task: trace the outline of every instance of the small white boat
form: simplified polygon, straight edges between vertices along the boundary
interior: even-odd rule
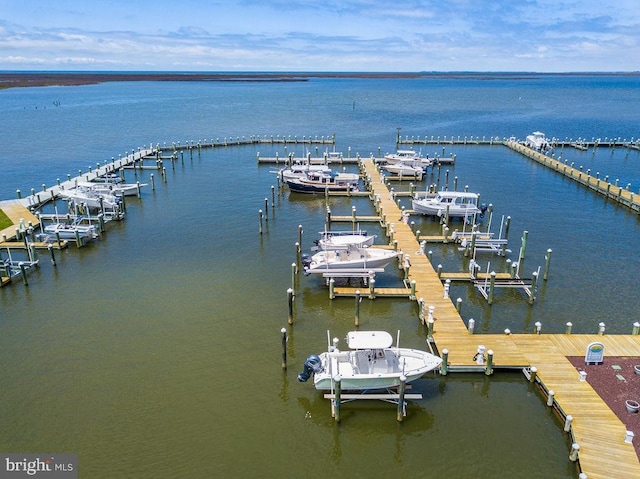
[[[86,187],[79,186],[77,187],[65,190],[60,190],[59,195],[62,197],[72,201],[78,205],[86,204],[85,205],[90,208],[101,208],[114,209],[119,205],[120,201],[115,195],[107,193],[98,193]]]
[[[357,174],[343,173],[337,173],[333,172],[327,173],[323,171],[310,171],[300,177],[291,178],[285,181],[291,191],[301,193],[325,193],[325,191],[357,191],[359,177]]]
[[[526,137],[525,145],[537,151],[543,152],[553,149],[551,144],[546,137],[545,134],[539,131],[536,131]]]
[[[461,217],[467,219],[475,215],[482,216],[487,209],[484,205],[478,206],[479,197],[478,193],[449,191],[441,191],[432,197],[428,195],[424,197],[416,196],[412,201],[412,208],[416,213],[424,215],[441,217],[448,214],[449,217]]]
[[[299,382],[306,382],[312,375],[314,385],[317,390],[334,390],[335,380],[339,375],[342,390],[362,391],[393,388],[399,386],[403,376],[407,384],[440,367],[443,359],[425,351],[406,348],[392,347],[393,339],[387,331],[350,331],[346,338],[349,350],[341,352],[338,348],[338,338],[334,339],[327,351],[317,355],[309,355],[304,364],[304,370],[298,376]]]
[[[371,246],[374,242],[376,235],[368,235],[367,232],[358,229],[354,231],[326,231],[320,232],[320,238],[315,241],[318,250],[327,250],[344,249],[350,246],[363,247]]]
[[[344,248],[320,251],[309,257],[304,257],[303,262],[304,270],[306,275],[314,273],[321,274],[327,272],[339,270],[348,271],[354,271],[358,270],[363,271],[385,268],[390,262],[397,258],[398,252],[393,250],[365,247],[361,247],[354,245],[349,245]]]
[[[76,240],[79,238],[84,241],[94,239],[98,237],[97,229],[95,225],[89,225],[74,223],[60,223],[47,224],[43,229],[44,236],[50,239],[52,237],[57,239],[58,237],[62,240]]]
[[[143,183],[122,183],[124,182],[117,183],[101,182],[97,183],[93,182],[88,182],[84,183],[78,183],[78,186],[92,191],[100,195],[129,196],[137,196],[141,188],[148,185]]]
[[[382,160],[388,164],[394,164],[400,161],[414,161],[416,160],[421,161],[424,159],[420,153],[413,150],[398,150],[394,153],[385,154]]]
[[[419,162],[398,161],[398,162],[381,166],[381,168],[391,174],[398,176],[408,177],[415,178],[421,180],[425,172],[425,167]]]

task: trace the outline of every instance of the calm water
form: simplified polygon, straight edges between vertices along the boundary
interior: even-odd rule
[[[464,375],[426,378],[414,386],[426,399],[410,404],[405,422],[398,425],[392,404],[351,404],[344,407],[342,425],[334,425],[326,399],[295,378],[307,354],[324,349],[327,329],[340,338],[353,327],[353,299],[329,300],[326,287],[316,277],[296,279],[295,324],[290,330],[288,372],[280,370],[280,330],[287,322],[286,288],[290,287],[298,225],[303,224],[305,250],[324,225],[324,200],[277,193],[263,236],[258,234],[258,213],[276,182],[269,166],[256,166],[256,154],[270,156],[285,150],[262,145],[209,150],[169,165],[166,184],[156,175],[156,189],[144,188],[142,200],[129,200],[126,221],[109,225],[107,233],[91,246],[57,253],[58,267],[54,269],[44,255],[27,288],[18,282],[0,290],[0,357],[3,363],[0,450],[10,452],[77,452],[82,477],[319,477],[356,470],[356,477],[422,471],[429,477],[575,477],[562,428],[520,374]],[[18,188],[25,193],[146,144],[256,135],[337,136],[336,149],[353,154],[392,151],[397,127],[403,135],[524,137],[535,129],[560,138],[638,136],[640,92],[637,78],[539,78],[515,80],[315,80],[305,83],[112,83],[82,87],[0,90],[1,199],[14,198]],[[500,291],[491,307],[469,286],[453,286],[452,297],[463,299],[462,314],[484,332],[531,332],[537,320],[546,332],[561,332],[570,320],[576,332],[594,332],[603,320],[609,333],[628,333],[637,317],[638,301],[634,285],[639,245],[638,217],[502,147],[445,147],[459,159],[449,170],[449,187],[454,177],[494,205],[493,231],[497,231],[502,216],[511,216],[510,245],[516,257],[523,231],[529,231],[523,275],[543,266],[546,249],[553,249],[550,275],[533,307],[519,291]],[[414,304],[404,301],[365,301],[360,305],[363,329],[401,330],[401,344],[423,348],[425,335]],[[639,152],[601,148],[594,152],[562,151],[564,158],[640,190]],[[430,245],[435,262],[450,272],[466,266],[461,254],[449,246]],[[349,214],[352,206],[368,215],[372,207],[366,199],[332,199],[333,214]],[[401,276],[390,268],[377,284],[396,285]],[[479,263],[500,270],[503,260],[488,255]],[[415,218],[421,231],[438,231],[435,222]],[[126,178],[149,182],[149,169]],[[422,153],[441,153],[442,147],[427,146]],[[439,180],[436,172],[418,187]],[[288,147],[299,155],[306,153],[300,145]]]

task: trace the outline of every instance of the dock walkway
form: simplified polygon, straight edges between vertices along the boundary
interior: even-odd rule
[[[397,249],[410,256],[409,281],[415,281],[415,299],[433,307],[433,341],[440,353],[447,349],[448,371],[486,371],[486,363],[478,366],[475,357],[480,344],[493,353],[491,365],[495,368],[531,370],[534,366],[537,370],[535,381],[546,395],[550,390],[554,392],[553,406],[565,417],[570,415],[573,419],[570,428],[572,442],[579,445],[578,459],[580,468],[591,479],[598,478],[605,479],[640,477],[640,462],[632,444],[625,442],[626,427],[586,381],[579,381],[579,374],[566,356],[584,356],[587,347],[591,342],[598,341],[604,343],[608,356],[638,356],[640,352],[640,335],[502,334],[475,335],[469,332],[451,299],[445,297],[442,281],[424,254],[419,253],[419,243],[410,226],[400,221],[386,222],[387,231],[394,231],[389,242],[397,242]],[[381,218],[401,218],[401,212],[372,161],[365,159],[362,163],[363,174],[370,187],[376,209]],[[341,288],[335,288],[337,294]]]

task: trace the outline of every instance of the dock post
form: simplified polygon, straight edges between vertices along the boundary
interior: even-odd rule
[[[293,295],[293,291],[290,287],[287,291],[288,299],[288,324],[293,324],[293,299],[294,299]]]
[[[566,326],[565,334],[571,334],[572,328],[572,323],[567,321]]]
[[[335,297],[334,289],[335,285],[335,280],[334,278],[330,278],[329,283],[329,297],[330,299],[334,299]]]
[[[26,268],[24,264],[24,262],[19,262],[19,266],[24,285],[27,286],[28,286],[27,274],[26,273]]]
[[[155,178],[153,173],[151,173],[150,176],[151,185],[152,191],[155,191]]]
[[[548,392],[548,396],[546,404],[547,406],[552,407],[554,403],[554,394],[555,394],[553,390],[549,390]]]
[[[533,384],[534,383],[536,382],[537,372],[537,368],[534,366],[533,365],[530,369],[530,375],[529,382]]]
[[[303,227],[300,223],[298,226],[298,244],[301,245],[302,245],[303,229]]]
[[[375,279],[373,278],[372,277],[369,281],[369,299],[374,299],[375,297]]]
[[[564,426],[563,430],[565,431],[563,432],[570,432],[572,424],[573,418],[571,415],[566,415]]]
[[[410,284],[411,288],[410,296],[409,299],[411,300],[415,300],[416,298],[415,294],[416,292],[416,280],[412,280]]]
[[[468,331],[471,335],[472,334],[474,333],[475,321],[473,318],[470,318],[468,322]]]
[[[493,299],[495,287],[496,274],[495,270],[490,273],[490,280],[488,297],[487,301],[490,306],[493,302]]]
[[[397,421],[401,423],[405,414],[405,402],[404,397],[405,399],[406,376],[402,375],[400,377],[400,382],[398,394],[399,395],[398,399],[397,412]]]
[[[447,350],[446,348],[442,350],[442,362],[440,368],[440,374],[443,375],[447,375],[448,371],[448,348]]]
[[[264,207],[265,217],[265,221],[268,221],[268,198],[265,197],[264,200]]]
[[[419,317],[421,324],[425,324],[425,310],[424,305],[425,307],[425,302],[424,298],[420,298],[418,301],[419,309]]]
[[[548,276],[550,264],[552,249],[548,248],[550,249],[547,249],[547,253],[545,256],[545,268],[543,276],[543,280],[548,280]]]
[[[508,240],[508,236],[510,223],[511,217],[509,216],[508,215],[505,221],[504,237],[505,238],[503,239]],[[505,256],[506,254],[507,241],[505,241],[505,242],[502,246],[502,256]]]
[[[297,262],[296,264],[295,262],[291,264],[291,288],[292,292],[295,297],[295,282],[297,271]]]
[[[272,208],[275,208],[275,187],[273,184],[271,187],[271,198]]]
[[[360,295],[360,290],[356,290],[355,295],[355,326],[357,327],[359,326],[360,312],[360,304],[361,300]]]
[[[263,235],[263,214],[262,210],[259,210],[259,234]]]
[[[633,323],[633,326],[632,335],[638,335],[640,332],[640,322],[637,322],[637,321]]]
[[[578,455],[580,447],[578,443],[573,443],[569,457],[570,461],[575,462],[578,460]]]
[[[538,321],[534,323],[535,330],[534,331],[538,336],[541,332],[541,329],[542,325],[540,321]]]
[[[447,279],[444,284],[443,297],[445,299],[449,299],[449,292],[451,283],[451,279]]]
[[[458,297],[456,301],[456,311],[460,314],[462,302],[463,301],[462,298]]]
[[[519,256],[518,261],[520,265],[522,261],[525,257],[525,253],[527,244],[528,231],[525,230],[521,239],[522,242]]]
[[[604,322],[600,322],[599,324],[598,335],[604,335],[605,329],[605,324]]]
[[[429,342],[433,340],[434,320],[432,316],[430,316],[427,320],[427,339]]]
[[[48,251],[49,250],[51,257],[51,262],[53,266],[57,266],[56,265],[55,255],[52,243],[47,246]]]
[[[485,375],[489,375],[488,376],[493,374],[493,358],[494,354],[493,350],[489,349],[487,352],[487,364],[485,370]]]
[[[287,341],[287,329],[283,327],[281,330],[281,334],[282,354],[282,369],[285,370],[287,369],[287,353],[286,349]]]
[[[337,375],[334,379],[335,384],[334,397],[332,405],[332,411],[335,421],[339,423],[340,421],[340,416],[341,394],[341,376]]]
[[[531,292],[529,296],[529,304],[533,304],[533,303],[535,299],[535,296],[537,285],[538,272],[533,272],[532,275],[532,283],[530,291]]]

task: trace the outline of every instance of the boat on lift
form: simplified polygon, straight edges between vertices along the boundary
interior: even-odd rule
[[[314,387],[318,390],[334,390],[336,377],[340,377],[341,390],[366,391],[398,387],[404,379],[407,384],[440,367],[443,359],[426,351],[407,348],[400,348],[397,340],[394,348],[392,335],[385,331],[352,331],[347,334],[346,340],[349,350],[341,351],[338,347],[339,340],[334,338],[333,343],[328,345],[328,350],[318,355],[314,354],[309,356],[304,363],[304,369],[298,376],[299,382],[306,382],[312,375]]]
[[[320,274],[341,271],[349,271],[353,272],[358,271],[365,272],[371,270],[382,269],[398,257],[398,251],[372,247],[365,247],[354,245],[346,245],[345,247],[320,251],[311,256],[306,256],[302,258],[303,265],[305,274]]]
[[[376,235],[368,235],[366,231],[358,229],[353,231],[349,230],[341,231],[326,231],[320,232],[320,238],[314,241],[315,245],[316,245],[315,250],[331,250],[348,248],[348,246],[365,247],[371,246],[375,242]]]

